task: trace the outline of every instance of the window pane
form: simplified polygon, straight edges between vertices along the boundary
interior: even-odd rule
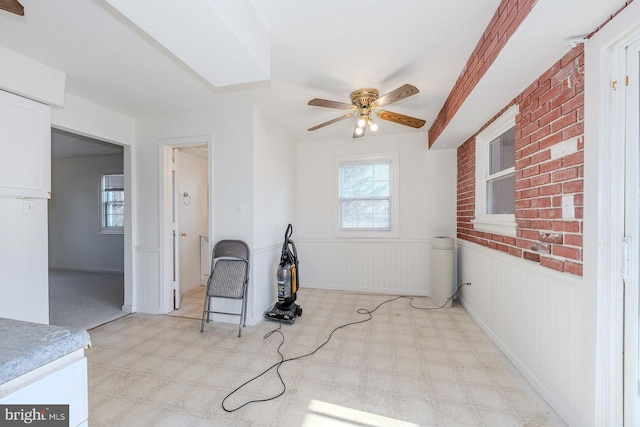
[[[391,165],[390,161],[384,160],[376,162],[357,162],[351,163],[347,162],[340,165],[341,177],[340,187],[341,219],[340,226],[344,229],[361,229],[390,230]]]
[[[107,202],[105,205],[106,223],[106,227],[120,227],[124,226],[124,202]]]
[[[124,191],[105,191],[105,201],[109,202],[118,201],[124,201]]]
[[[124,227],[124,178],[123,174],[108,174],[102,176],[102,200],[103,210],[102,226],[104,229]]]
[[[496,173],[515,166],[515,127],[510,129],[489,143],[489,175]]]
[[[384,229],[389,229],[389,200],[366,200],[359,199],[355,200],[342,200],[342,228],[348,228]]]
[[[124,186],[124,178],[123,174],[113,174],[109,175],[103,175],[104,183],[104,189],[122,189]]]
[[[487,181],[487,214],[514,214],[515,210],[515,174],[510,174],[505,176]]]
[[[361,197],[388,197],[390,189],[390,166],[387,162],[382,164],[346,164],[342,166],[342,181],[341,196],[344,198]]]

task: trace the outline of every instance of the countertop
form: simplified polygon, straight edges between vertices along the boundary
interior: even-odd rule
[[[0,385],[75,351],[90,345],[90,336],[88,331],[34,323],[4,318],[0,318]]]

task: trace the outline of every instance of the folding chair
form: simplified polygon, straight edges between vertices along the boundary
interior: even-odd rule
[[[210,314],[214,313],[240,316],[238,335],[240,338],[242,328],[246,323],[246,308],[247,304],[246,295],[248,284],[248,280],[250,251],[248,246],[245,242],[238,240],[220,240],[214,247],[212,252],[211,273],[208,279],[201,325],[201,333],[204,329],[204,323],[210,321]],[[214,297],[219,298],[238,299],[242,301],[240,313],[232,313],[211,310],[211,302]]]

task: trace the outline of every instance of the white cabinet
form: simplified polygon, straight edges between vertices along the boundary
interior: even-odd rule
[[[49,198],[51,183],[51,114],[49,106],[0,90],[0,196],[7,196],[31,198]]]
[[[69,427],[87,426],[88,414],[88,392],[87,361],[82,348],[26,374],[0,385],[0,405],[69,405]]]

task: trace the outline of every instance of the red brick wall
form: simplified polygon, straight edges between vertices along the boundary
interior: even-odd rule
[[[471,55],[442,108],[429,130],[429,148],[446,127],[466,98],[484,75],[499,53],[520,24],[526,17],[537,0],[502,0],[497,10]]]
[[[582,45],[573,49],[542,75],[489,122],[489,124],[511,105],[518,104],[520,111],[516,118],[516,152],[515,175],[516,181],[515,214],[517,226],[516,238],[475,231],[470,220],[474,219],[475,199],[475,135],[458,148],[457,209],[457,237],[520,257],[559,271],[582,275],[583,193],[584,162],[583,158],[584,76],[584,51]],[[574,218],[562,218],[562,195],[572,198],[574,206]]]

